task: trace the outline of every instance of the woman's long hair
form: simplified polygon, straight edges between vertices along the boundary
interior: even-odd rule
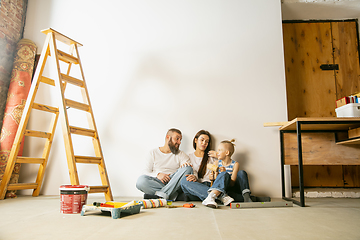
[[[202,178],[205,175],[207,167],[208,159],[208,152],[210,151],[211,147],[211,136],[209,132],[205,130],[200,130],[195,136],[193,140],[193,146],[196,151],[196,144],[195,139],[197,139],[201,136],[199,135],[207,135],[209,138],[209,142],[207,147],[205,150],[200,166],[198,172],[198,178]]]

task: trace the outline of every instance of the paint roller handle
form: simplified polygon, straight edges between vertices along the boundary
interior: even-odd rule
[[[98,202],[93,202],[93,206],[100,207],[105,207],[114,208],[114,205],[107,204]]]

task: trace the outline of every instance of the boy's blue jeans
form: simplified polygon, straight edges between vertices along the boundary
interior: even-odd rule
[[[161,197],[165,199],[174,200],[175,200],[178,194],[177,192],[180,188],[180,182],[182,178],[185,178],[185,175],[194,173],[192,167],[188,166],[185,167],[179,168],[176,172],[171,175],[170,176],[171,180],[166,184],[162,183],[158,178],[149,176],[147,175],[141,175],[138,179],[136,185],[137,188],[141,191],[147,194],[156,195]]]
[[[237,178],[234,186],[230,187],[229,185],[231,178],[229,174],[224,172],[219,174],[212,187],[210,189],[210,182],[202,182],[204,183],[196,182],[188,182],[184,177],[181,181],[181,187],[183,191],[190,200],[194,201],[199,199],[204,200],[208,195],[209,190],[217,190],[223,193],[226,193],[233,198],[238,202],[244,202],[243,194],[247,192],[251,193],[250,191],[248,177],[246,171],[240,170],[237,174]]]
[[[237,178],[235,184],[227,189],[228,195],[232,197],[237,202],[242,202],[244,201],[243,194],[248,193],[246,192],[251,193],[249,186],[248,176],[245,170],[239,170],[237,174]]]
[[[197,200],[198,197],[200,200],[204,200],[207,197],[209,192],[213,190],[217,190],[221,192],[222,194],[226,193],[226,190],[230,182],[230,175],[225,172],[221,172],[223,173],[219,173],[219,174],[214,182],[212,187],[210,187],[210,182],[202,182],[204,183],[196,182],[191,182],[186,180],[186,177],[181,180],[181,187],[186,196],[191,200]]]

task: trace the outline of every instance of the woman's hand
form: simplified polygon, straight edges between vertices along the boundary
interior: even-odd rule
[[[196,176],[192,174],[188,174],[187,176],[186,174],[186,180],[190,182],[196,182],[197,180]]]
[[[217,158],[217,152],[213,150],[212,150],[208,152],[208,156],[215,158]]]

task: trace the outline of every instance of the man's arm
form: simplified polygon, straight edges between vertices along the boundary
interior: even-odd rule
[[[147,156],[147,158],[145,164],[144,170],[144,174],[152,177],[157,177],[158,173],[159,172],[155,172],[153,168],[154,166],[155,157],[153,151],[151,151]]]
[[[154,167],[155,159],[155,155],[153,151],[151,151],[148,155],[145,166],[144,174],[145,174],[152,177],[157,178],[162,182],[165,184],[170,181],[170,174],[160,173],[162,172],[155,171]]]
[[[191,161],[188,155],[183,152],[178,153],[181,154],[180,159],[180,166],[181,168],[186,166],[190,166],[192,167]]]

